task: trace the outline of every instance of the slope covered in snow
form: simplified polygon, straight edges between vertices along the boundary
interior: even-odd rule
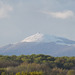
[[[36,34],[30,36],[21,41],[22,42],[51,42],[62,41],[61,39],[58,39],[58,37],[50,35],[45,35],[40,33],[36,33]]]
[[[51,42],[53,42],[59,44],[64,44],[68,45],[75,44],[75,41],[74,41],[64,38],[51,35],[46,35],[48,34],[45,35],[40,33],[36,33],[36,34],[30,36],[21,41],[22,42],[48,42],[46,43]]]
[[[39,33],[37,33],[35,34],[30,36],[21,41],[22,42],[38,42],[42,40],[44,35]]]

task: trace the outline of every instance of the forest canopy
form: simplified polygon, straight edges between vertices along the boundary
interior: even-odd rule
[[[5,55],[7,56],[0,55],[0,75],[26,75],[24,74],[28,75],[26,74],[31,75],[75,75],[75,57],[65,57],[67,56],[61,57],[55,57],[48,55],[41,54],[35,55],[37,54],[34,54],[30,55],[22,55],[18,56],[14,55],[10,56]]]

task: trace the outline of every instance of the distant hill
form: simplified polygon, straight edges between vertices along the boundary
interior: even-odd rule
[[[1,47],[0,48],[0,54],[3,55],[19,55],[23,54],[27,55],[30,54],[28,55],[33,54],[43,54],[55,56],[75,56],[75,41],[60,37],[49,35],[45,35],[40,33],[36,33],[36,34],[30,36],[26,38],[20,42],[15,44],[11,44]]]

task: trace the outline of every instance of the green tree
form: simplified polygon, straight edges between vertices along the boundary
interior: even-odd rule
[[[75,75],[75,70],[69,70],[67,73],[67,75]]]
[[[18,73],[15,74],[17,75],[21,75],[19,71]]]
[[[10,75],[15,75],[12,73],[10,73]]]
[[[5,72],[2,72],[1,75],[6,75]]]

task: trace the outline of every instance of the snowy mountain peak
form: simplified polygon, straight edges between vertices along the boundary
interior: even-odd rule
[[[15,55],[13,54],[17,55],[26,54],[24,55],[37,54],[45,54],[55,56],[75,56],[75,41],[71,40],[61,37],[59,37],[51,35],[46,35],[48,34],[45,35],[40,33],[36,33],[36,34],[30,36],[26,38],[20,42],[16,43],[17,44],[12,44],[1,47],[0,48],[0,55]]]
[[[30,36],[21,41],[22,42],[38,42],[42,40],[43,34],[39,33],[37,33],[35,34]]]
[[[36,33],[36,34],[30,36],[21,41],[22,42],[48,42],[46,43],[51,42],[53,42],[59,44],[61,44],[66,45],[64,44],[68,45],[72,45],[75,44],[75,41],[74,41],[64,38],[51,35],[45,35],[40,33]]]
[[[63,40],[59,39],[55,36],[49,35],[45,35],[41,33],[37,33],[35,34],[30,36],[21,41],[22,42],[52,42],[61,41]]]

